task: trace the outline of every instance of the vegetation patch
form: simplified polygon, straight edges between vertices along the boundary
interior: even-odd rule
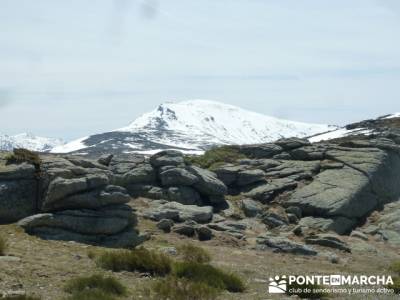
[[[80,277],[72,279],[66,284],[64,290],[73,295],[68,299],[114,299],[113,296],[122,296],[126,295],[126,288],[116,279],[112,277],[105,277],[101,275],[94,275],[86,277]]]
[[[395,294],[400,294],[400,277],[397,277],[393,278],[393,283],[392,285],[388,285],[388,288],[393,289]]]
[[[40,300],[41,298],[34,296],[23,295],[20,295],[16,296],[6,296],[0,299],[5,300]]]
[[[393,263],[389,268],[390,271],[398,275],[400,275],[400,261],[397,261]]]
[[[91,290],[86,290],[78,292],[73,293],[72,295],[66,298],[66,300],[117,300],[117,298],[100,290],[94,289],[89,289]]]
[[[38,154],[32,151],[22,148],[17,148],[13,150],[13,153],[8,154],[6,157],[7,164],[18,163],[26,162],[32,164],[36,167],[38,168],[41,164],[41,160]]]
[[[4,256],[6,253],[7,244],[5,239],[1,236],[0,237],[0,256]]]
[[[213,288],[224,290],[231,292],[242,292],[245,290],[245,286],[242,280],[235,274],[226,272],[220,269],[207,264],[202,264],[194,262],[177,262],[175,266],[174,274],[179,278],[185,278],[191,281],[205,284]]]
[[[329,295],[320,290],[324,289],[324,287],[320,285],[314,284],[301,284],[293,283],[288,285],[286,294],[290,296],[295,295],[303,299],[327,299]]]
[[[124,271],[134,272],[134,271],[150,273],[152,275],[164,276],[170,273],[172,269],[172,260],[164,254],[142,248],[137,248],[139,249],[130,250],[107,252],[102,254],[96,259],[99,266],[105,269],[115,271],[115,272]]]
[[[151,291],[151,299],[170,300],[212,300],[217,298],[221,291],[202,282],[194,282],[184,278],[178,278],[174,276],[169,276],[155,282],[152,286]]]
[[[239,159],[243,159],[247,157],[241,153],[237,147],[227,146],[223,146],[221,147],[214,148],[207,151],[202,155],[198,156],[186,156],[186,162],[190,164],[198,165],[199,167],[212,169],[217,167],[226,163],[233,163]]]
[[[179,247],[178,250],[179,253],[182,257],[184,261],[188,262],[203,263],[207,263],[211,261],[211,255],[203,248],[188,243]]]

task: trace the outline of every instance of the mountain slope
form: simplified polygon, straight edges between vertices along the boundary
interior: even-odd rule
[[[400,128],[400,113],[395,113],[383,116],[374,119],[364,120],[364,121],[353,123],[329,132],[314,135],[309,138],[309,141],[313,143],[316,142],[331,140],[336,139],[340,139],[357,135],[364,136],[381,133],[388,130],[386,128]]]
[[[192,153],[201,152],[215,145],[228,144],[250,144],[268,142],[284,137],[306,137],[318,133],[336,129],[334,126],[311,124],[289,121],[267,116],[222,103],[204,100],[193,100],[176,103],[164,103],[154,110],[141,116],[128,126],[110,132],[92,135],[53,149],[52,152],[57,153],[78,152],[84,154],[126,152],[152,153],[164,149],[176,149]]]
[[[23,133],[16,135],[10,136],[8,135],[0,134],[0,150],[9,151],[15,148],[25,148],[34,151],[43,152],[47,152],[55,147],[63,145],[65,143],[61,139],[41,137],[28,133]]]

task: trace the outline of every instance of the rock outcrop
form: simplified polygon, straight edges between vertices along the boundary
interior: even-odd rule
[[[135,246],[144,240],[135,229],[136,217],[131,207],[126,204],[132,199],[124,187],[112,185],[113,173],[105,166],[94,161],[77,157],[64,157],[48,155],[44,155],[35,163],[18,161],[10,163],[6,160],[1,167],[0,178],[5,181],[1,183],[0,204],[0,212],[1,222],[14,222],[19,220],[18,224],[25,229],[28,233],[37,235],[45,239],[72,240],[85,243],[96,244],[119,247]],[[6,200],[13,201],[11,206]]]
[[[38,210],[38,201],[39,185],[37,180],[35,167],[32,165],[27,163],[23,163],[16,165],[7,164],[6,156],[1,154],[0,159],[0,224],[13,222],[33,214]]]

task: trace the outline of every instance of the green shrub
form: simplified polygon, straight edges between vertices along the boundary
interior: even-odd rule
[[[239,277],[234,274],[225,272],[217,268],[207,264],[203,264],[192,262],[180,262],[175,264],[175,269],[174,271],[177,277],[181,278],[185,278],[192,281],[206,284],[209,286],[214,288],[227,290],[231,292],[243,292],[245,289],[245,285]]]
[[[389,268],[389,270],[398,275],[400,275],[400,261],[397,261],[393,263]]]
[[[153,299],[162,300],[211,300],[216,299],[220,292],[220,291],[204,283],[200,282],[194,282],[184,278],[179,278],[172,276],[167,277],[159,280],[154,283],[151,288]]]
[[[224,146],[220,147],[214,148],[207,151],[202,155],[198,156],[186,156],[186,162],[197,165],[203,168],[214,168],[222,164],[235,162],[236,160],[246,158],[246,156],[238,151],[240,149],[230,146]]]
[[[296,295],[301,298],[304,299],[304,298],[309,299],[324,299],[328,298],[328,294],[326,293],[315,291],[318,289],[322,289],[325,287],[315,284],[302,284],[302,285],[295,283],[293,283],[288,285],[286,294],[292,296],[292,295]],[[307,289],[311,290],[311,292],[307,292],[303,290]]]
[[[0,299],[5,300],[40,300],[41,298],[33,296],[21,295],[19,296],[8,296],[1,298]]]
[[[96,289],[89,289],[91,290],[86,290],[78,292],[73,293],[72,295],[66,298],[66,300],[118,300],[115,297],[100,290]]]
[[[395,294],[400,294],[400,277],[397,277],[393,278],[393,285],[388,285],[387,287],[391,289],[393,289]]]
[[[164,276],[171,272],[171,268],[172,262],[170,258],[164,254],[159,253],[142,248],[137,248],[139,249],[130,250],[107,252],[102,254],[96,259],[99,266],[105,269],[115,271],[128,271],[132,272],[136,271],[143,272],[147,272],[153,275],[157,275]]]
[[[37,167],[39,167],[41,163],[41,160],[38,154],[29,150],[22,148],[17,148],[13,150],[13,153],[8,154],[6,157],[7,164],[27,162],[36,166]]]
[[[179,247],[178,250],[179,253],[185,261],[190,262],[203,263],[207,263],[211,261],[211,257],[209,253],[204,249],[200,247],[198,247],[192,244],[186,244]]]
[[[7,245],[6,241],[1,235],[0,238],[0,256],[4,256],[6,251]]]
[[[126,294],[126,288],[116,279],[112,277],[105,277],[101,275],[94,275],[87,277],[80,277],[72,279],[66,284],[64,289],[65,291],[74,295],[90,290],[94,290],[93,294],[106,294],[111,296],[113,295],[122,296]]]

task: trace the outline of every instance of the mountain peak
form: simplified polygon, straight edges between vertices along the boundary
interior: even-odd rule
[[[55,138],[50,138],[37,136],[32,133],[21,133],[16,135],[11,136],[3,134],[0,134],[0,150],[4,150],[9,151],[13,150],[15,148],[25,148],[34,151],[42,152],[46,152],[51,150],[55,147],[65,144],[63,140]]]
[[[328,125],[312,124],[290,121],[264,115],[227,104],[210,100],[195,99],[178,102],[166,102],[159,105],[152,111],[142,115],[126,127],[107,133],[98,134],[70,143],[65,146],[56,148],[53,152],[68,152],[72,149],[82,151],[87,154],[100,149],[104,152],[154,152],[165,149],[175,149],[192,153],[206,150],[215,145],[234,144],[252,144],[270,142],[283,137],[306,137],[314,134],[331,130],[336,128]]]

